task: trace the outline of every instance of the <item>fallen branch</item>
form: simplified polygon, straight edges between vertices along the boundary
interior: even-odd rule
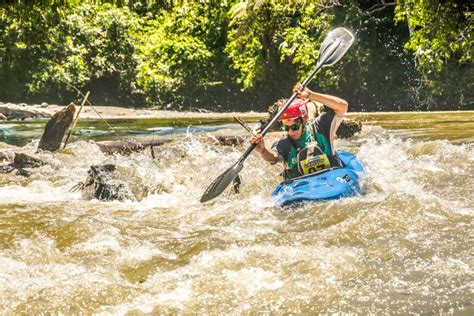
[[[79,117],[80,113],[81,112],[84,105],[89,96],[90,92],[88,91],[85,96],[82,102],[78,112],[74,120],[67,136],[64,143],[63,148],[63,149],[65,148],[72,133],[75,127]]]
[[[255,134],[252,128],[245,122],[239,117],[234,117],[235,120],[250,133],[253,135]]]

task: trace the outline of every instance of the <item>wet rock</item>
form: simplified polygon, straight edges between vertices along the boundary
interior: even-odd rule
[[[353,136],[357,133],[361,132],[362,128],[362,122],[351,119],[344,118],[341,122],[336,132],[337,137],[341,139],[348,138],[352,137]]]
[[[122,200],[130,197],[130,194],[127,189],[125,183],[119,183],[114,179],[113,174],[116,170],[116,166],[112,164],[101,165],[95,165],[90,167],[86,181],[84,185],[84,190],[92,191],[92,195],[97,199],[106,201],[117,200]]]
[[[89,199],[95,198],[102,201],[123,200],[127,199],[129,200],[140,201],[150,193],[150,189],[145,185],[144,185],[142,177],[131,168],[126,168],[114,165],[115,164],[107,164],[103,165],[92,165],[87,172],[87,178],[85,182],[80,182],[71,188],[70,191],[75,191],[79,190],[83,191],[84,198]]]
[[[14,153],[13,159],[11,158],[11,154],[6,153],[0,153],[0,161],[14,161],[6,165],[0,167],[0,173],[3,174],[10,173],[26,177],[30,176],[32,173],[24,168],[36,168],[47,164],[41,160],[27,155],[22,153]]]
[[[57,150],[61,147],[63,137],[73,120],[75,111],[75,105],[72,103],[65,108],[61,110],[54,114],[52,118],[46,124],[44,132],[38,146],[38,150],[45,150],[53,152]]]
[[[16,105],[12,103],[8,103],[0,105],[0,113],[4,116],[9,120],[21,120],[33,118],[48,118],[52,116],[47,113],[40,111],[36,110],[32,107],[23,106],[20,109],[20,105]]]
[[[40,167],[46,165],[46,163],[41,160],[27,155],[22,153],[15,153],[15,155],[14,160],[12,165],[16,168],[35,168]]]
[[[218,136],[216,137],[209,137],[208,139],[217,145],[228,146],[238,146],[245,142],[244,138],[240,136]]]
[[[8,119],[7,116],[3,115],[5,114],[0,113],[0,121],[6,121]]]
[[[44,102],[40,104],[40,107],[43,108],[47,108],[49,106],[48,103]]]

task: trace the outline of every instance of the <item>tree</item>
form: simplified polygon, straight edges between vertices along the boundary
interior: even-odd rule
[[[473,92],[474,88],[474,71],[472,66],[474,34],[474,14],[472,10],[470,1],[448,1],[432,0],[424,1],[398,0],[396,10],[396,21],[407,23],[411,35],[404,48],[413,53],[416,59],[416,67],[421,73],[426,84],[435,99],[429,103],[440,102],[458,103],[462,107],[474,106]]]

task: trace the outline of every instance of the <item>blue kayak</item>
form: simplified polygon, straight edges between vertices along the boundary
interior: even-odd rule
[[[307,175],[283,182],[276,187],[272,193],[276,198],[275,204],[281,207],[307,201],[318,201],[338,199],[344,197],[349,197],[357,195],[360,191],[360,184],[359,186],[360,177],[365,171],[362,164],[353,154],[343,151],[336,151],[340,159],[343,163],[344,167],[335,167],[318,172],[313,174]]]

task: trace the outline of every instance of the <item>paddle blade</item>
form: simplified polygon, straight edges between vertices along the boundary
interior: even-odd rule
[[[239,161],[213,181],[206,190],[201,198],[200,202],[205,202],[215,198],[223,192],[243,168],[243,163],[240,159]]]
[[[340,60],[351,46],[354,40],[353,34],[347,29],[342,27],[339,27],[329,32],[322,44],[319,51],[318,64],[324,67],[330,66],[334,64]]]

